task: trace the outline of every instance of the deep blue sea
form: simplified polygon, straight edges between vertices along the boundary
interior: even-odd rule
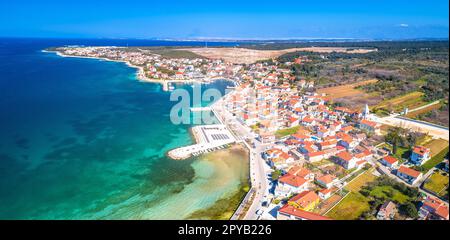
[[[189,133],[189,125],[175,125],[170,122],[169,111],[176,102],[169,101],[170,92],[162,91],[161,84],[140,82],[136,78],[136,70],[121,63],[88,59],[60,57],[53,53],[42,52],[46,47],[67,45],[106,46],[179,46],[194,45],[203,46],[204,42],[176,42],[135,40],[11,39],[0,39],[0,219],[178,219],[188,217],[192,212],[206,208],[219,199],[236,191],[240,181],[230,176],[229,184],[223,181],[217,182],[220,171],[214,162],[198,159],[176,161],[166,158],[166,152],[175,147],[192,143]],[[206,89],[212,87],[224,91],[229,82],[220,80],[202,87]],[[208,43],[208,46],[219,45],[235,45],[235,43]],[[177,88],[193,89],[188,85],[178,84]]]

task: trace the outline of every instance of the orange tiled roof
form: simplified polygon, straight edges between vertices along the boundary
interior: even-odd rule
[[[424,202],[424,206],[426,206],[429,208],[433,209],[435,214],[443,218],[448,219],[449,215],[449,207],[444,204],[440,199],[433,197],[427,197],[427,198]]]
[[[404,166],[400,166],[400,168],[398,170],[399,172],[415,178],[419,177],[421,173],[415,170]]]
[[[353,130],[353,127],[351,126],[346,126],[342,128],[341,127],[341,131],[346,132]]]
[[[431,149],[421,146],[415,146],[413,150],[413,152],[417,154],[422,156],[423,155],[431,151],[429,150]]]
[[[353,138],[347,134],[342,132],[339,132],[335,135],[337,135],[337,137],[346,142],[349,143],[353,141]]]
[[[326,184],[327,184],[331,183],[335,178],[336,180],[336,177],[332,175],[328,174],[326,175],[325,175],[317,179],[317,180],[322,182]]]
[[[303,134],[295,133],[296,134],[292,134],[291,136],[298,139],[305,139],[309,138],[309,137]]]
[[[377,123],[375,122],[364,119],[359,123],[373,127],[376,127]]]
[[[308,155],[310,157],[312,157],[324,155],[327,154],[323,151],[319,151],[315,152],[309,152]]]
[[[295,187],[299,187],[303,185],[307,182],[304,178],[294,175],[292,175],[288,173],[284,175],[278,179],[279,182],[287,184]]]
[[[343,152],[339,152],[336,156],[341,159],[348,162],[349,161],[353,158],[353,155],[347,151],[341,151]]]
[[[304,178],[311,173],[311,171],[305,168],[298,166],[293,166],[293,167],[289,169],[288,173],[294,175]]]
[[[300,207],[305,208],[309,206],[311,204],[319,200],[319,196],[313,191],[305,191],[298,194],[290,199],[289,200],[288,202],[294,202],[300,206]]]
[[[302,219],[311,220],[331,220],[330,218],[314,213],[310,212],[295,208],[295,207],[288,204],[286,204],[278,210],[279,212],[290,215],[295,216]]]
[[[389,156],[387,156],[382,159],[390,164],[394,164],[395,162],[399,162],[398,161],[395,157]]]
[[[322,146],[326,146],[335,145],[337,144],[337,140],[335,139],[329,139],[331,140],[320,142],[319,144]]]
[[[309,116],[307,116],[303,118],[302,121],[305,122],[311,123],[315,120],[313,119]]]
[[[325,194],[327,194],[333,191],[333,188],[325,188],[321,190],[320,189],[320,193]]]

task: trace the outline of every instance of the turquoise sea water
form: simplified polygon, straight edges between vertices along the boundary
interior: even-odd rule
[[[187,217],[192,212],[210,206],[218,199],[237,190],[240,179],[231,179],[228,184],[214,185],[214,178],[219,170],[213,162],[200,159],[176,161],[166,158],[165,153],[172,148],[193,143],[189,133],[190,125],[172,125],[169,118],[170,108],[176,103],[169,101],[170,92],[163,92],[160,84],[140,82],[136,80],[136,70],[121,63],[75,58],[61,58],[52,53],[44,53],[39,50],[56,43],[17,42],[9,40],[0,42],[0,219],[178,219]],[[229,82],[217,81],[207,85],[203,89],[213,87],[224,91]],[[180,84],[176,87],[193,91],[190,86]],[[202,194],[202,188],[208,188],[207,194]]]

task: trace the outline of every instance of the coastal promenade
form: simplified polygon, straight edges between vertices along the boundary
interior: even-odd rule
[[[230,220],[244,219],[245,220],[254,220],[258,219],[256,212],[258,210],[268,194],[268,169],[265,169],[265,161],[262,159],[261,154],[268,146],[267,144],[263,144],[256,140],[256,136],[252,133],[251,129],[245,126],[236,119],[223,105],[227,98],[231,96],[233,91],[210,106],[221,123],[227,126],[235,135],[237,140],[243,143],[249,150],[250,178],[251,188]],[[254,144],[250,146],[249,142]]]

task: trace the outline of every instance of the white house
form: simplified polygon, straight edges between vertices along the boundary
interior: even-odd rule
[[[307,180],[303,178],[298,176],[292,175],[288,173],[284,175],[278,179],[278,184],[275,190],[275,195],[278,196],[286,197],[292,194],[293,193],[298,193],[304,191],[308,189],[308,182]]]

